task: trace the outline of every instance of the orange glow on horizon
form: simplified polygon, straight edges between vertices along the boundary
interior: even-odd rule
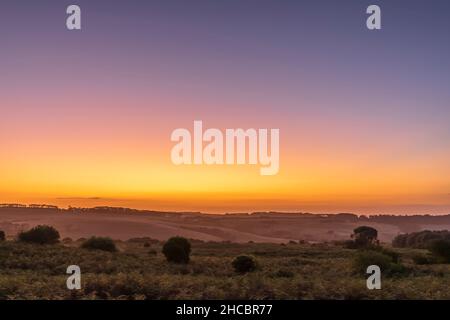
[[[335,119],[339,125],[331,123],[329,117],[318,117],[314,125],[302,120],[272,117],[269,122],[264,116],[253,122],[245,117],[236,122],[225,117],[221,120],[211,116],[204,120],[206,127],[226,128],[230,126],[245,128],[270,128],[271,122],[280,127],[280,172],[275,176],[259,176],[259,165],[207,166],[174,166],[169,159],[173,144],[170,140],[170,132],[177,127],[192,128],[193,119],[186,114],[179,115],[169,123],[162,121],[164,114],[152,115],[147,112],[123,115],[122,104],[129,100],[124,98],[117,101],[98,101],[97,114],[91,115],[88,108],[69,106],[55,111],[57,120],[45,119],[33,125],[33,117],[28,115],[23,122],[21,113],[1,127],[0,136],[2,147],[0,161],[0,202],[45,203],[63,206],[84,206],[107,205],[159,210],[226,212],[268,210],[330,212],[443,213],[450,212],[449,183],[450,179],[449,152],[443,149],[433,150],[432,155],[420,152],[411,153],[411,136],[424,139],[413,128],[399,129],[394,125],[387,126],[383,132],[377,133],[378,123],[365,123],[365,127],[352,120]],[[130,100],[138,105],[173,107],[170,103]],[[17,102],[18,106],[26,107],[26,102]]]

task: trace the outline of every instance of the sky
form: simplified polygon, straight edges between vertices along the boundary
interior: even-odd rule
[[[90,207],[99,205],[124,206],[143,209],[211,212],[215,213],[270,210],[313,212],[349,212],[375,214],[450,213],[450,37],[449,2],[445,0],[347,1],[232,0],[72,1],[51,0],[5,0],[0,3],[0,203],[41,203]],[[176,166],[171,161],[171,132],[177,128],[193,129],[193,120],[202,120],[205,128],[278,128],[280,132],[280,170],[276,176],[261,176],[257,165]],[[82,11],[82,31],[66,30],[66,6],[78,4]],[[366,7],[378,3],[382,13],[382,30],[369,31],[366,27]]]

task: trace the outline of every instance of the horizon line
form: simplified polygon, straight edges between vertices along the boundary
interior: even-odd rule
[[[6,208],[29,209],[42,209],[70,211],[73,210],[81,210],[112,209],[126,211],[126,210],[138,212],[166,213],[171,214],[190,214],[213,215],[243,215],[266,214],[310,215],[323,216],[352,215],[357,217],[388,216],[408,217],[421,216],[450,216],[450,213],[434,214],[427,213],[403,214],[386,213],[368,214],[359,214],[351,212],[321,213],[294,211],[275,211],[271,210],[267,211],[232,212],[227,212],[215,213],[189,210],[187,211],[182,210],[180,211],[171,211],[148,209],[140,209],[128,207],[112,206],[77,207],[69,205],[66,208],[50,204],[40,204],[32,203],[28,204],[18,203],[0,203],[0,209]]]

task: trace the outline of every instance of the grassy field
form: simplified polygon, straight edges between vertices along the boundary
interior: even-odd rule
[[[120,251],[113,253],[80,249],[81,241],[70,242],[54,245],[38,245],[18,243],[12,241],[0,242],[0,299],[450,299],[450,265],[439,264],[429,265],[415,265],[412,259],[417,253],[425,253],[425,250],[395,249],[400,255],[400,264],[404,267],[400,273],[382,277],[382,290],[370,290],[366,289],[366,275],[356,272],[354,264],[358,251],[331,244],[246,244],[199,242],[193,241],[191,260],[186,266],[168,263],[161,251],[162,243],[155,241],[136,240],[116,243]],[[256,256],[259,268],[254,272],[242,275],[236,274],[231,265],[232,258],[242,253]],[[70,291],[66,288],[66,267],[73,264],[79,265],[82,273],[82,289]]]

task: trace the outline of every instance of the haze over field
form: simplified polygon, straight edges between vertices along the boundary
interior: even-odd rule
[[[138,237],[148,237],[160,240],[164,240],[177,235],[206,241],[257,242],[265,242],[284,243],[291,240],[320,241],[347,240],[357,226],[366,225],[375,227],[379,232],[380,241],[390,242],[397,234],[425,230],[437,230],[450,229],[450,215],[438,216],[358,216],[351,214],[324,215],[285,213],[264,213],[242,214],[216,215],[196,213],[186,213],[143,211],[129,209],[101,207],[90,209],[73,209],[69,210],[38,208],[20,208],[2,207],[0,211],[0,230],[4,230],[10,238],[18,232],[42,224],[54,226],[60,232],[62,237],[69,237],[75,240],[92,236],[108,236],[115,239],[125,240]]]

